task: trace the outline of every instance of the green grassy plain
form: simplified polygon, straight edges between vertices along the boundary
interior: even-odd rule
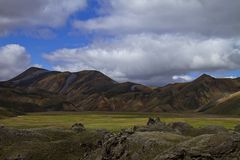
[[[116,131],[124,128],[131,127],[135,125],[145,125],[147,121],[148,117],[160,117],[162,121],[167,123],[172,122],[186,122],[190,124],[195,127],[201,127],[209,125],[220,125],[230,129],[234,128],[235,125],[240,124],[240,117],[228,117],[212,115],[193,114],[189,113],[179,114],[168,114],[160,113],[162,114],[150,113],[126,113],[92,112],[84,112],[80,113],[72,112],[48,112],[46,113],[32,113],[22,116],[14,117],[10,118],[0,119],[0,124],[10,127],[19,128],[36,128],[49,127],[66,128],[70,128],[72,124],[79,122],[83,123],[86,128],[93,129],[97,129],[104,128],[112,131]]]

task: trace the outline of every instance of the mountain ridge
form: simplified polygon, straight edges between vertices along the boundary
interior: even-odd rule
[[[214,104],[217,100],[231,94],[240,91],[240,79],[215,78],[206,74],[201,75],[200,77],[190,82],[169,84],[165,86],[153,89],[150,87],[140,84],[129,82],[120,83],[115,81],[99,71],[93,70],[88,70],[77,72],[65,72],[51,71],[41,68],[31,67],[14,78],[0,83],[0,107],[4,104],[6,108],[19,108],[16,109],[24,112],[33,111],[46,111],[53,110],[76,111],[132,111],[155,112],[171,112],[194,111],[207,112],[207,110],[200,109],[211,104]],[[24,104],[28,104],[29,109],[24,108]],[[18,107],[12,106],[13,105],[18,105]],[[8,97],[6,96],[8,92]]]

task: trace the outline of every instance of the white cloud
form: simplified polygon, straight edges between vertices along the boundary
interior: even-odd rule
[[[176,75],[172,77],[173,80],[177,81],[186,82],[191,81],[194,79],[190,76],[186,75]]]
[[[194,33],[217,36],[239,36],[240,30],[240,9],[239,11],[240,4],[240,0],[233,0],[229,1],[223,0],[111,0],[113,1],[105,0],[100,0],[104,5],[99,10],[101,11],[99,17],[93,18],[86,20],[77,20],[73,23],[74,27],[80,29],[80,30],[95,31],[99,34],[99,31],[112,34],[132,33],[151,32],[160,34],[165,33]]]
[[[70,15],[79,10],[84,8],[86,5],[86,0],[20,0],[0,0],[0,35],[3,35],[16,29],[28,28],[49,27],[53,28],[58,27],[64,24]]]
[[[40,64],[33,64],[32,67],[42,68],[44,67]]]
[[[153,83],[158,84],[172,81],[173,76],[178,75],[185,75],[189,72],[198,71],[207,71],[240,69],[240,64],[232,60],[232,55],[240,55],[240,50],[236,48],[236,44],[234,39],[225,39],[219,38],[207,39],[203,37],[194,37],[172,34],[161,35],[151,34],[137,34],[135,35],[130,35],[115,39],[111,42],[95,43],[87,47],[71,49],[60,49],[51,53],[45,54],[44,57],[55,66],[54,69],[61,70],[79,71],[85,69],[95,69],[103,72],[117,80],[130,80],[142,83],[149,84]],[[184,79],[189,77],[177,77]]]
[[[27,52],[25,48],[17,44],[11,44],[7,45],[0,47],[0,80],[6,80],[15,76],[23,71],[30,66],[31,61],[31,57],[30,56]]]
[[[235,76],[227,76],[223,78],[227,78],[234,79],[238,77]]]

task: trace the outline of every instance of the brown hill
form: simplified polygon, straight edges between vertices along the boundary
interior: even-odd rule
[[[123,107],[119,107],[115,104],[123,103],[124,104],[129,104],[130,102],[125,102],[125,98],[119,100],[119,95],[129,94],[129,99],[134,100],[134,93],[147,93],[151,92],[151,89],[145,86],[133,83],[118,83],[108,77],[100,72],[96,71],[83,71],[74,73],[66,72],[60,72],[50,71],[38,68],[31,68],[14,78],[8,81],[2,83],[2,86],[11,90],[21,90],[23,93],[28,92],[30,96],[32,94],[40,96],[48,94],[46,97],[50,100],[45,102],[44,104],[39,101],[32,98],[28,99],[24,97],[17,98],[18,102],[21,101],[33,102],[29,99],[31,99],[38,104],[33,108],[38,108],[37,106],[40,104],[44,106],[51,102],[51,104],[57,105],[62,102],[59,100],[63,100],[67,103],[71,104],[70,108],[66,107],[61,109],[68,110],[76,110],[80,111],[85,110],[124,110]],[[2,98],[1,104],[12,103],[12,99],[14,101],[15,97],[20,96],[12,92],[11,91],[11,96],[7,95],[9,97],[7,102],[2,101],[6,98],[6,94],[0,95]],[[118,96],[117,100],[112,97]],[[126,110],[131,110],[131,108],[126,108]]]
[[[162,94],[166,94],[169,99],[167,102],[168,103],[178,108],[189,109],[198,109],[198,108],[206,105],[224,96],[235,92],[240,90],[240,81],[236,79],[217,79],[205,74],[195,80],[191,82],[187,83],[169,85],[165,87],[163,87],[157,90]]]
[[[61,110],[88,111],[148,111],[173,112],[191,110],[200,110],[206,106],[208,106],[224,96],[229,95],[240,90],[240,79],[217,79],[205,74],[193,81],[188,83],[182,83],[170,84],[164,87],[160,87],[155,89],[139,84],[129,82],[119,83],[115,81],[98,71],[84,71],[72,73],[70,72],[62,72],[50,71],[39,68],[31,68],[16,77],[8,81],[0,83],[0,107],[16,109],[23,112],[36,111]]]
[[[207,105],[199,109],[199,111],[207,113],[222,114],[231,114],[240,115],[240,91],[234,93],[223,97],[214,102]]]

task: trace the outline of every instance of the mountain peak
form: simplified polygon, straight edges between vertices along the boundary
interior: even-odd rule
[[[47,70],[42,68],[36,67],[32,67],[28,68],[25,72],[29,71],[28,72],[43,71],[41,70],[47,71]]]
[[[31,67],[29,68],[22,73],[17,76],[9,81],[13,81],[21,79],[25,77],[30,76],[36,73],[41,73],[45,72],[43,73],[50,72],[48,70],[36,67]]]
[[[89,73],[94,74],[104,74],[102,72],[95,70],[83,70],[77,73],[84,73],[82,72],[86,73],[91,74]]]
[[[195,80],[198,80],[196,81],[202,80],[200,81],[205,80],[214,80],[215,78],[207,74],[203,74]]]

